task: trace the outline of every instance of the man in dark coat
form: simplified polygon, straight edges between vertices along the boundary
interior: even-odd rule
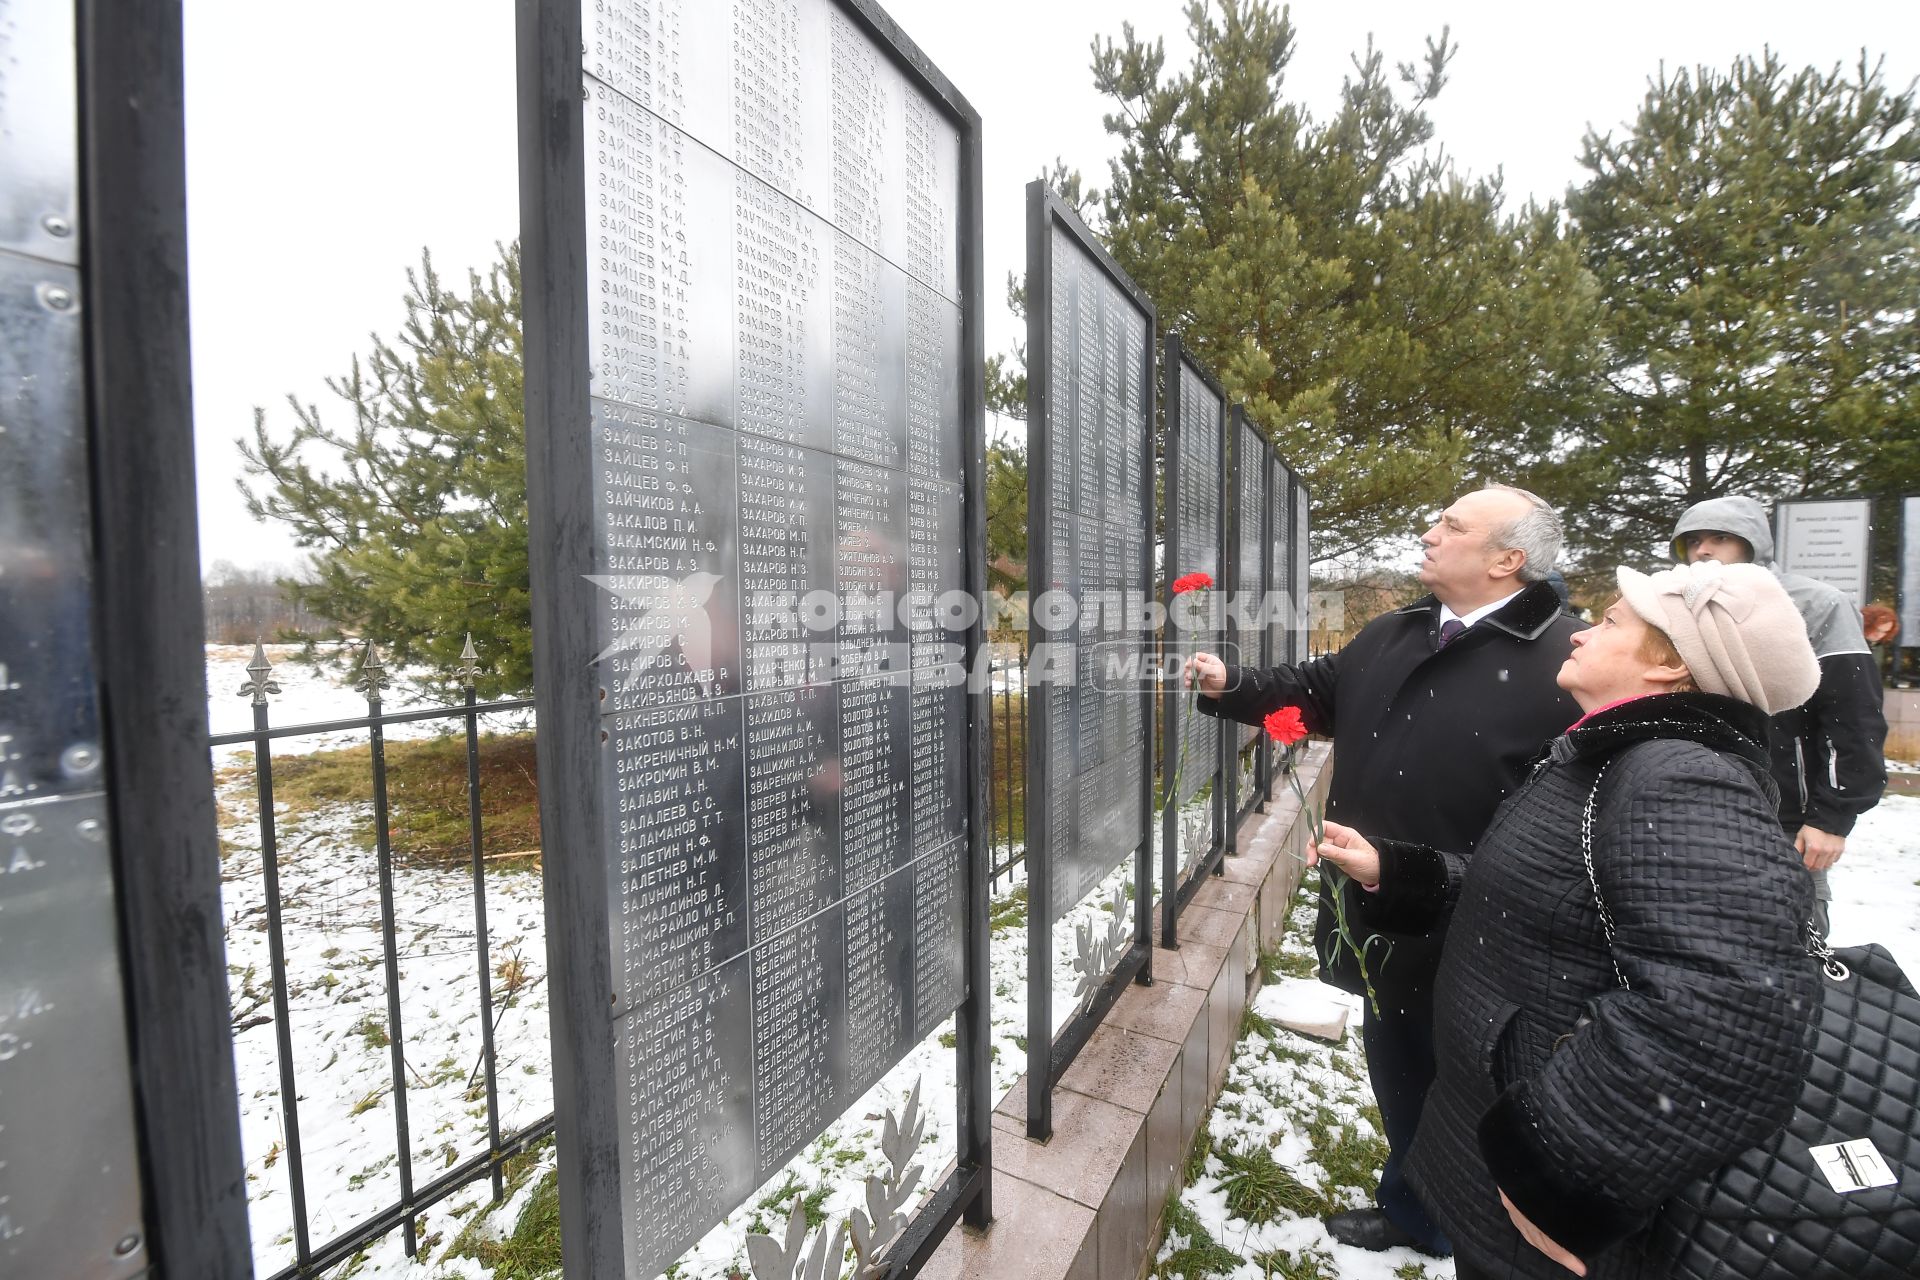
[[[1587,714],[1559,739],[1485,833],[1470,861],[1418,841],[1378,840],[1332,823],[1317,851],[1367,886],[1361,920],[1401,928],[1449,911],[1454,924],[1435,984],[1437,1073],[1408,1163],[1409,1176],[1454,1243],[1461,1280],[1564,1280],[1578,1264],[1590,1280],[1653,1280],[1667,1273],[1652,1231],[1659,1207],[1689,1182],[1776,1132],[1791,1114],[1807,1068],[1818,972],[1804,945],[1812,885],[1774,815],[1766,717],[1806,700],[1820,672],[1787,592],[1755,566],[1693,565],[1648,577],[1621,569],[1622,599],[1580,637],[1559,678]]]
[[[1339,652],[1301,664],[1261,670],[1228,666],[1212,655],[1196,655],[1190,674],[1203,712],[1255,724],[1281,706],[1297,706],[1311,732],[1332,736],[1336,753],[1326,816],[1378,835],[1442,844],[1470,851],[1501,801],[1516,788],[1544,744],[1577,718],[1577,707],[1554,683],[1572,634],[1585,625],[1561,612],[1561,600],[1546,579],[1562,544],[1559,518],[1544,501],[1522,490],[1498,486],[1463,495],[1423,535],[1422,583],[1434,594],[1374,619]],[[1367,949],[1373,996],[1364,1012],[1363,1037],[1370,1076],[1390,1144],[1375,1207],[1328,1218],[1328,1232],[1343,1242],[1374,1250],[1405,1244],[1443,1255],[1449,1248],[1404,1177],[1403,1166],[1433,1074],[1431,984],[1446,929],[1444,919],[1422,933],[1393,936]],[[1333,950],[1333,899],[1323,886],[1315,937],[1324,980],[1358,994],[1364,987],[1351,953]]]

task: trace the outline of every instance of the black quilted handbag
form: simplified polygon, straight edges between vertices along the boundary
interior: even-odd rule
[[[1683,1188],[1662,1209],[1651,1228],[1648,1252],[1653,1272],[1683,1280],[1909,1280],[1920,1275],[1920,996],[1889,953],[1878,944],[1832,951],[1810,926],[1809,951],[1822,964],[1821,1007],[1811,1027],[1813,1059],[1793,1116],[1783,1129],[1713,1173]],[[1582,823],[1583,855],[1609,945],[1615,931],[1593,871],[1591,836],[1600,778],[1596,779]]]

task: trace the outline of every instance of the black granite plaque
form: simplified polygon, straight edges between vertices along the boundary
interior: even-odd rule
[[[1138,616],[1123,607],[1143,600],[1147,589],[1144,541],[1149,502],[1152,316],[1067,228],[1054,221],[1048,228],[1045,421],[1038,438],[1046,456],[1040,518],[1045,519],[1042,589],[1057,594],[1058,612],[1039,601],[1035,619],[1051,660],[1030,676],[1030,696],[1044,700],[1041,737],[1046,753],[1044,870],[1049,882],[1047,913],[1054,921],[1065,915],[1135,852],[1142,836],[1143,739],[1141,673],[1116,679],[1110,661],[1137,646]]]
[[[1275,452],[1268,456],[1267,527],[1268,547],[1265,598],[1262,613],[1271,663],[1276,664],[1295,662],[1288,630],[1292,592],[1293,553],[1292,542],[1294,532],[1291,505],[1293,494],[1292,474]]]
[[[967,586],[965,366],[961,296],[961,134],[950,106],[931,95],[859,18],[831,0],[582,0],[586,220],[585,331],[592,397],[596,678],[601,712],[598,789],[605,848],[615,1018],[621,1047],[628,1274],[652,1276],[831,1122],[962,1001],[971,756],[965,665],[971,625],[951,607]]]
[[[1219,653],[1225,638],[1219,604],[1225,580],[1222,552],[1226,413],[1223,395],[1192,362],[1183,358],[1173,376],[1177,379],[1176,492],[1170,495],[1169,574],[1173,577],[1205,572],[1216,586],[1172,604],[1172,633],[1177,657],[1200,651]],[[1175,807],[1189,800],[1217,776],[1220,722],[1187,706],[1174,718],[1179,736],[1173,749],[1179,775]],[[1180,689],[1174,696],[1190,700],[1195,696]]]

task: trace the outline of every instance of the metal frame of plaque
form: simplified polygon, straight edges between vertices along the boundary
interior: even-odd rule
[[[1228,595],[1247,617],[1247,596],[1256,595],[1266,579],[1265,562],[1268,549],[1265,529],[1266,507],[1264,489],[1270,445],[1239,404],[1232,409],[1233,463],[1229,480]],[[1244,819],[1256,811],[1263,798],[1264,746],[1267,736],[1258,725],[1246,727],[1241,735],[1224,734],[1222,747],[1227,797],[1227,848],[1230,855],[1240,853],[1240,829]],[[1267,665],[1266,628],[1241,626],[1230,609],[1228,616],[1228,635],[1244,665]],[[1241,757],[1251,749],[1253,753],[1252,786],[1242,788]],[[1248,566],[1249,550],[1258,563]],[[1249,514],[1256,528],[1247,529]]]
[[[1225,589],[1228,397],[1215,378],[1190,355],[1177,331],[1165,337],[1163,363],[1165,445],[1165,603],[1173,609],[1172,580],[1188,572],[1208,572],[1216,582],[1208,605],[1217,613]],[[1178,948],[1178,916],[1209,875],[1218,873],[1225,853],[1225,793],[1221,780],[1219,740],[1224,722],[1187,706],[1162,718],[1162,768],[1171,771],[1191,761],[1196,774],[1208,758],[1214,766],[1170,798],[1162,811],[1160,946]],[[1189,857],[1181,844],[1178,811],[1182,800],[1208,786],[1209,827],[1204,849]],[[1196,540],[1188,527],[1189,501],[1202,501],[1212,498],[1213,538]],[[1188,412],[1202,403],[1187,396],[1189,376],[1214,400],[1214,412]],[[1204,629],[1192,647],[1219,650],[1225,631],[1219,627]],[[1194,698],[1175,677],[1168,693],[1169,699]],[[1210,432],[1210,448],[1196,449],[1196,429]],[[1213,465],[1200,471],[1191,465],[1210,455]],[[1183,660],[1187,645],[1176,643],[1172,655]],[[1188,748],[1200,748],[1182,753],[1181,736],[1186,735]],[[1176,636],[1170,619],[1168,636]]]
[[[1296,472],[1293,476],[1292,510],[1293,514],[1292,577],[1294,588],[1293,613],[1289,620],[1289,630],[1293,637],[1294,662],[1309,661],[1310,598],[1310,492],[1303,476]]]
[[[1291,652],[1287,627],[1291,612],[1293,566],[1290,542],[1293,530],[1291,505],[1293,498],[1292,472],[1282,460],[1276,445],[1270,448],[1267,460],[1267,540],[1264,614],[1267,619],[1265,630],[1271,665],[1291,664],[1296,661]],[[1269,747],[1268,791],[1289,764],[1287,754]]]
[[[1073,655],[1072,680],[1042,660],[1029,662],[1026,816],[1029,909],[1028,1136],[1042,1140],[1051,1134],[1051,1090],[1128,983],[1151,981],[1153,687],[1138,665],[1133,710],[1116,688],[1092,689],[1095,664],[1111,653],[1145,663],[1154,643],[1144,609],[1153,589],[1153,445],[1157,310],[1067,205],[1037,180],[1027,186],[1029,519],[1040,531],[1030,538],[1029,581],[1039,587],[1033,619],[1035,641]],[[1100,864],[1117,871],[1132,848],[1134,919],[1130,944],[1056,1035],[1053,1023],[1053,925],[1072,903],[1055,882]],[[1087,378],[1056,387],[1056,360],[1068,374],[1083,320],[1105,332],[1110,319],[1119,333],[1120,359],[1101,349],[1099,396],[1088,396]],[[1125,412],[1129,395],[1136,396],[1132,438],[1084,430],[1079,424],[1108,427],[1107,408]],[[1079,609],[1071,623],[1052,622],[1040,596],[1064,591]],[[1080,271],[1064,282],[1057,271],[1056,248],[1077,255]],[[1127,367],[1128,320],[1138,327],[1138,364]],[[1139,554],[1131,567],[1124,562],[1128,526],[1138,531]],[[1064,503],[1057,502],[1056,473],[1071,458]],[[1057,342],[1055,300],[1073,309]],[[1132,599],[1095,600],[1097,592],[1128,591]],[[1067,541],[1073,553],[1058,556],[1055,538]],[[1138,717],[1131,741],[1125,721]],[[1055,705],[1061,689],[1071,702]]]
[[[46,1280],[144,1276],[241,1277],[251,1272],[220,906],[216,824],[207,736],[188,342],[181,27],[179,4],[0,3],[0,437],[0,1130],[0,1273]]]
[[[1920,648],[1920,495],[1905,495],[1900,498],[1901,522],[1899,540],[1899,560],[1897,570],[1897,595],[1900,629],[1895,641],[1896,647],[1901,649]]]
[[[985,808],[987,690],[964,681],[984,640],[980,614],[935,607],[943,586],[984,599],[984,365],[980,125],[974,109],[877,6],[864,0],[707,6],[696,0],[520,0],[518,28],[529,511],[563,1261],[571,1280],[654,1276],[830,1123],[949,1014],[957,1014],[957,1164],[886,1253],[889,1274],[912,1275],[957,1220],[989,1221],[991,1105]]]

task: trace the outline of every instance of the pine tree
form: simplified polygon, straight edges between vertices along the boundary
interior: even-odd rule
[[[407,271],[406,320],[392,342],[375,336],[370,354],[326,386],[344,404],[344,425],[289,396],[294,422],[285,440],[270,432],[265,409],[256,409],[252,439],[239,441],[248,478],[239,482],[253,516],[287,523],[299,545],[313,551],[313,576],[282,583],[294,602],[333,622],[320,639],[375,639],[390,664],[418,665],[443,674],[433,684],[450,692],[465,636],[471,632],[486,669],[480,683],[486,695],[526,692],[532,685],[518,250],[509,246],[485,276],[471,272],[465,297],[445,288],[425,252],[419,270]]]
[[[1162,325],[1182,329],[1189,345],[1305,475],[1314,496],[1316,559],[1409,539],[1432,512],[1472,479],[1527,482],[1551,474],[1589,372],[1595,295],[1552,207],[1505,214],[1498,178],[1468,181],[1428,146],[1434,133],[1423,108],[1443,88],[1453,48],[1444,30],[1420,64],[1398,66],[1399,96],[1378,50],[1358,55],[1334,114],[1322,123],[1282,93],[1296,35],[1287,14],[1264,0],[1196,0],[1186,9],[1196,57],[1183,74],[1166,71],[1163,44],[1145,45],[1126,27],[1120,41],[1095,40],[1092,68],[1098,86],[1115,104],[1105,123],[1122,144],[1103,203],[1107,246],[1159,306]]]
[[[1807,69],[1792,74],[1771,50],[1721,73],[1707,68],[1658,74],[1625,137],[1587,135],[1582,162],[1593,176],[1568,201],[1609,308],[1605,400],[1585,447],[1598,488],[1582,522],[1585,539],[1631,557],[1659,551],[1679,512],[1692,501],[1727,494],[1767,497],[1849,492],[1892,495],[1920,487],[1920,331],[1914,316],[1920,293],[1920,133],[1914,129],[1914,90],[1892,94],[1864,55],[1851,75]]]

